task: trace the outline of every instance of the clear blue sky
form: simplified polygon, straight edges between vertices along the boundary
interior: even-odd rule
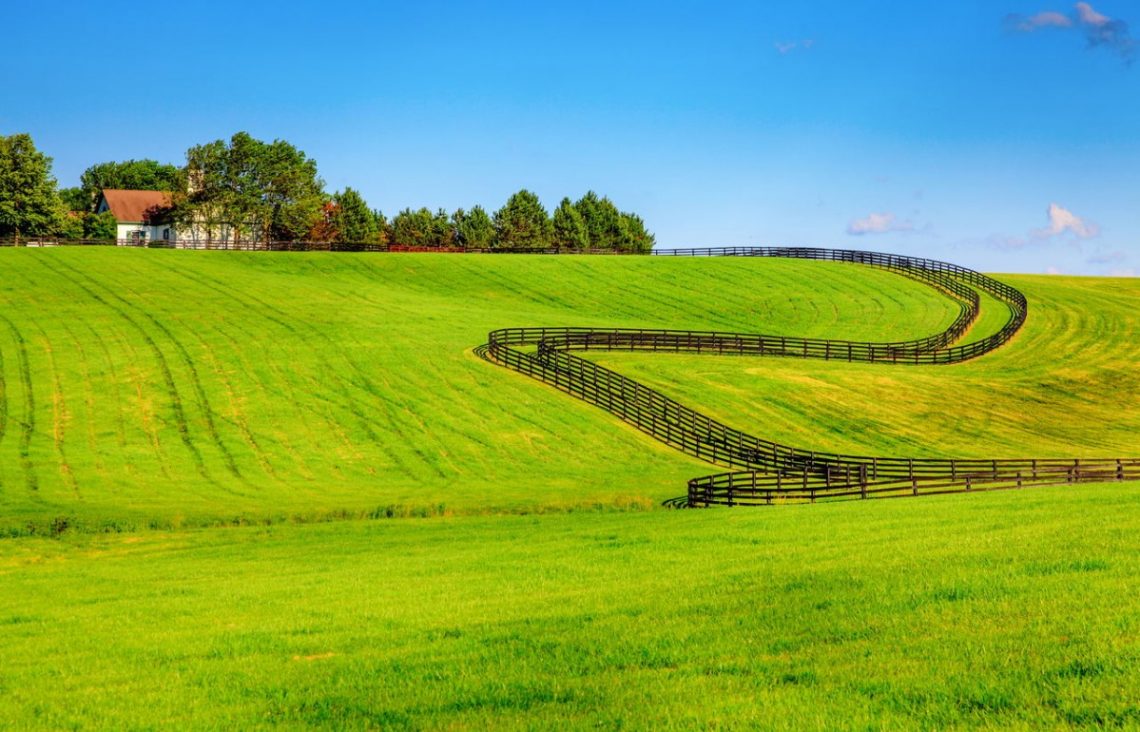
[[[182,164],[187,147],[245,130],[262,139],[285,138],[316,159],[330,190],[351,186],[388,214],[408,206],[497,208],[514,189],[529,187],[550,207],[593,188],[643,216],[662,247],[765,244],[840,246],[922,254],[992,271],[1140,274],[1140,57],[1128,21],[1140,26],[1140,1],[1120,0],[1075,4],[1066,0],[956,0],[952,2],[623,3],[619,2],[320,3],[274,2],[134,3],[13,2],[5,11],[5,48],[0,54],[0,133],[28,132],[54,161],[60,185],[76,185],[80,171],[96,162],[148,157]]]

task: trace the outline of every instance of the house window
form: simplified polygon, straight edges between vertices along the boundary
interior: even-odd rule
[[[163,231],[163,240],[165,241],[169,241],[170,239],[170,229],[168,228],[164,228]]]

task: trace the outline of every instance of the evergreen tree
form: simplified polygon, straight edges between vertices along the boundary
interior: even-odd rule
[[[621,215],[615,205],[606,197],[599,198],[593,191],[588,191],[574,206],[582,217],[585,227],[590,248],[603,249],[617,249],[621,238]]]
[[[333,201],[332,222],[335,240],[342,243],[376,243],[379,232],[376,217],[359,193],[347,186],[344,191],[334,194]]]
[[[469,212],[459,208],[452,217],[456,232],[457,244],[469,249],[489,249],[495,247],[495,227],[491,218],[481,206],[476,205]]]
[[[426,247],[433,246],[433,231],[434,215],[426,208],[421,208],[415,211],[404,209],[393,218],[391,227],[392,231],[390,245],[401,247]]]
[[[454,247],[456,242],[456,232],[450,216],[443,208],[439,208],[432,219],[430,245],[435,247],[448,248]]]
[[[564,198],[554,213],[552,221],[553,231],[553,245],[560,248],[575,249],[587,249],[590,245],[588,234],[583,217],[571,202],[569,198]]]
[[[377,232],[376,243],[382,245],[388,245],[391,240],[391,226],[386,216],[378,209],[371,211]]]
[[[51,158],[38,151],[29,135],[21,133],[8,136],[0,136],[0,237],[50,235],[63,227],[63,205],[57,194],[56,181],[51,174]]]
[[[520,249],[547,248],[551,246],[553,232],[551,222],[538,197],[524,188],[511,196],[503,207],[494,214],[494,222],[498,247],[506,249]]]
[[[620,237],[617,247],[619,251],[642,254],[646,254],[651,251],[655,243],[655,237],[646,230],[643,220],[635,214],[622,212],[620,216],[619,226],[620,232]]]

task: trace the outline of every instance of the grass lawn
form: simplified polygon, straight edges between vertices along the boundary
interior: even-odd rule
[[[924,285],[885,272],[849,265],[810,262],[630,257],[530,257],[202,252],[64,248],[0,252],[0,532],[49,531],[53,522],[86,529],[191,526],[219,523],[405,513],[551,511],[594,505],[651,505],[684,492],[685,481],[708,467],[649,440],[594,408],[473,356],[493,328],[521,325],[588,325],[755,329],[789,333],[892,339],[925,335],[945,327],[957,313],[955,304]]]
[[[586,404],[472,354],[493,328],[535,325],[692,328],[880,340],[920,337],[947,327],[958,308],[937,292],[909,279],[852,265],[781,260],[233,253],[61,248],[0,251],[0,537],[0,727],[17,729],[486,728],[722,728],[753,729],[1140,728],[1140,484],[1079,485],[959,496],[754,509],[668,511],[657,506],[713,467],[678,454]],[[1013,342],[982,359],[951,367],[899,367],[785,359],[602,353],[589,355],[737,427],[810,449],[918,456],[1140,456],[1140,281],[1007,276],[1030,299],[1029,320]],[[990,301],[969,340],[999,326],[1004,314]]]
[[[0,671],[0,719],[15,728],[243,728],[320,725],[336,728],[703,728],[826,729],[992,727],[1134,727],[1140,724],[1140,483],[902,500],[762,509],[450,518],[221,529],[7,541],[0,562],[0,629],[5,655]]]

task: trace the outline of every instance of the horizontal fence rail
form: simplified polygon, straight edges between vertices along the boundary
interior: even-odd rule
[[[693,479],[681,504],[691,506],[775,504],[925,495],[1073,483],[1140,480],[1140,459],[940,459],[858,456],[806,450],[750,435],[683,405],[634,380],[574,354],[578,351],[623,351],[789,357],[891,364],[955,364],[987,354],[1012,339],[1025,322],[1029,306],[1022,292],[979,272],[941,261],[883,253],[818,248],[738,247],[730,248],[655,250],[657,256],[773,257],[850,263],[879,268],[920,281],[945,294],[959,305],[959,314],[946,330],[924,338],[895,342],[868,342],[730,332],[653,329],[561,328],[508,328],[492,331],[478,353],[488,360],[541,381],[604,410],[681,452],[735,471]],[[972,343],[958,343],[977,320],[983,292],[1008,308],[1008,318],[998,331]]]

